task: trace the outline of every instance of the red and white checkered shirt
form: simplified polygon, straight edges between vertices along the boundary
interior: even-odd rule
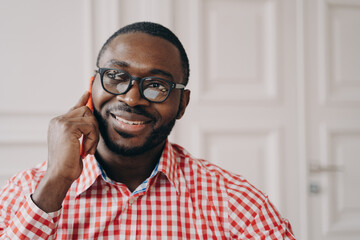
[[[32,201],[30,196],[44,175],[46,168],[46,164],[23,172],[10,179],[0,193],[0,239],[158,239],[295,239],[289,223],[281,217],[265,195],[250,184],[242,177],[228,172],[206,161],[194,158],[185,150],[179,146],[167,142],[161,158],[157,167],[149,178],[132,193],[124,184],[113,182],[105,177],[94,156],[88,156],[84,161],[84,170],[79,179],[72,184],[63,203],[61,210],[51,213],[46,213],[37,207]]]

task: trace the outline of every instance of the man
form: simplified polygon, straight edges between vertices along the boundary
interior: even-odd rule
[[[211,239],[294,239],[288,222],[281,218],[266,196],[240,176],[232,174],[203,160],[196,159],[180,146],[168,142],[167,138],[176,120],[182,117],[189,102],[190,90],[185,89],[189,75],[189,65],[186,53],[177,37],[169,30],[158,24],[143,22],[125,26],[108,39],[99,53],[95,78],[93,82],[91,95],[93,112],[86,105],[91,93],[86,92],[69,112],[52,120],[49,125],[48,142],[49,155],[47,163],[33,169],[25,171],[10,179],[0,194],[0,239]],[[87,156],[82,159],[81,151]]]

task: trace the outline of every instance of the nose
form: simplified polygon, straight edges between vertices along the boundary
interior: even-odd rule
[[[133,83],[131,87],[126,93],[121,95],[117,95],[117,99],[125,103],[129,106],[133,107],[139,105],[147,106],[151,103],[145,99],[141,96],[139,84],[139,82],[134,80],[131,82]]]

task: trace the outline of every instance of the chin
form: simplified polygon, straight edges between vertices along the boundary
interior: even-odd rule
[[[126,156],[134,156],[143,154],[155,148],[160,145],[165,143],[167,138],[176,122],[176,117],[170,121],[166,124],[154,129],[147,136],[137,136],[120,131],[116,131],[108,125],[106,121],[94,108],[94,114],[99,124],[99,128],[101,136],[107,148],[112,152],[119,155]]]
[[[144,154],[149,151],[150,151],[159,145],[159,144],[163,144],[165,142],[166,138],[162,141],[155,141],[151,138],[147,138],[144,142],[139,139],[133,138],[126,138],[122,140],[116,141],[104,138],[104,142],[107,148],[112,152],[118,155],[127,156],[135,156]],[[142,142],[142,144],[138,143]]]

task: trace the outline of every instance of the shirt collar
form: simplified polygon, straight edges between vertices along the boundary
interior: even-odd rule
[[[179,180],[180,174],[180,170],[178,164],[178,157],[176,154],[176,150],[172,144],[167,140],[161,157],[159,163],[158,172],[162,172],[168,179],[175,189],[176,189],[177,193],[180,193],[180,178]]]
[[[87,157],[83,159],[83,171],[79,178],[77,180],[76,192],[76,196],[80,195],[82,193],[90,187],[101,174],[101,172],[97,162],[94,156],[92,155],[87,155]]]
[[[164,174],[176,190],[180,194],[180,187],[179,174],[180,174],[177,161],[176,150],[172,144],[167,140],[157,167],[157,172],[155,168],[152,175],[152,176],[157,175],[153,173],[160,172]],[[93,155],[88,155],[83,161],[84,166],[83,167],[83,172],[77,180],[76,193],[77,196],[85,191],[95,182],[98,177],[102,175],[101,169],[98,163]]]

